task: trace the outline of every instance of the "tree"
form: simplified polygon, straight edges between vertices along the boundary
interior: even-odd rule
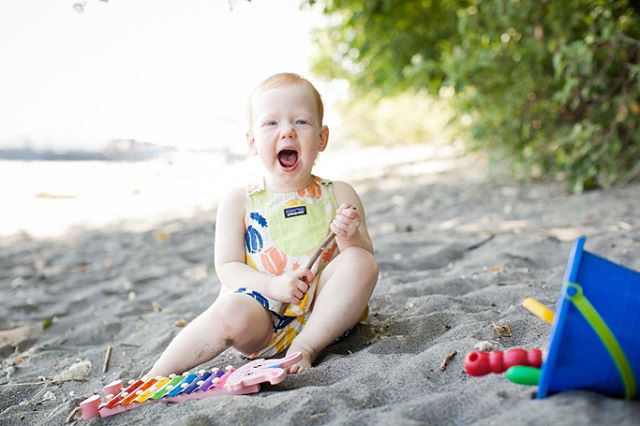
[[[624,182],[640,172],[640,11],[625,0],[483,0],[432,0],[408,1],[374,0],[363,2],[352,0],[326,0],[318,2],[335,23],[319,34],[320,53],[315,62],[315,72],[326,77],[348,79],[357,93],[377,93],[381,96],[395,94],[409,89],[437,94],[443,87],[455,89],[455,108],[471,120],[467,132],[470,147],[489,151],[494,159],[509,159],[515,173],[523,177],[550,177],[565,180],[572,191]]]

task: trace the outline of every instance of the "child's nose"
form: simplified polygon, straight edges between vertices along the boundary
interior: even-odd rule
[[[291,139],[295,137],[295,129],[293,125],[289,124],[285,124],[282,129],[281,134],[281,139]]]

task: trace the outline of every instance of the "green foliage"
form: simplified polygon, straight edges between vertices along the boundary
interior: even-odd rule
[[[365,145],[377,145],[392,146],[417,143],[427,140],[440,141],[446,138],[447,134],[446,124],[451,120],[452,112],[446,102],[437,100],[425,93],[402,93],[380,99],[376,96],[372,95],[361,96],[340,105],[337,112],[343,120],[339,127],[339,138],[344,141],[353,141]]]
[[[436,95],[443,87],[455,90],[454,105],[462,120],[471,148],[488,151],[495,159],[510,160],[514,172],[524,178],[555,178],[565,180],[572,192],[625,181],[638,172],[640,151],[640,13],[625,0],[483,0],[432,0],[410,1],[373,0],[365,2],[353,0],[326,0],[322,2],[326,14],[334,17],[336,24],[318,37],[322,52],[316,61],[315,72],[333,78],[347,78],[359,94],[379,91],[383,95],[425,89]]]

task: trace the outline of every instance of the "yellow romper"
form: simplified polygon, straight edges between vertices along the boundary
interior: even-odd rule
[[[249,212],[246,220],[245,239],[246,263],[256,270],[274,275],[280,275],[291,272],[303,267],[330,232],[329,226],[335,216],[337,206],[333,190],[332,182],[314,176],[310,185],[300,191],[280,193],[268,190],[263,183],[248,188]],[[256,291],[248,288],[238,288],[234,292],[249,295],[270,311],[273,323],[274,336],[269,344],[259,352],[244,355],[250,358],[272,357],[288,349],[294,339],[303,327],[310,313],[320,273],[323,269],[337,254],[337,245],[334,241],[324,252],[316,263],[315,278],[299,305],[289,305],[270,299]]]

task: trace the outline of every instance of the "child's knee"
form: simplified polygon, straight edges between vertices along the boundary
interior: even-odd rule
[[[212,326],[219,327],[225,339],[232,341],[237,341],[239,337],[244,336],[256,329],[256,324],[264,315],[264,320],[269,319],[266,313],[262,312],[263,308],[256,303],[255,301],[244,295],[229,294],[221,298],[208,309],[207,320],[212,322]]]
[[[375,257],[368,251],[359,247],[350,247],[343,252],[346,256],[346,266],[353,269],[354,276],[362,279],[363,284],[373,286],[376,284],[379,272],[379,266]]]
[[[349,254],[353,259],[355,265],[357,265],[359,269],[365,270],[377,275],[378,271],[378,263],[374,256],[368,251],[359,247],[351,247],[344,251]]]
[[[375,280],[376,282],[379,274],[379,265],[377,260],[373,254],[367,251],[363,250],[365,252],[363,256],[365,256],[363,260],[364,268],[369,271],[371,277]]]

